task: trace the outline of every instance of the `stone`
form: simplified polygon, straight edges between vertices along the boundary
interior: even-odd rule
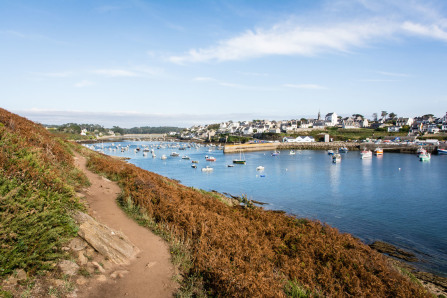
[[[80,225],[78,235],[91,245],[92,247],[107,259],[116,264],[129,264],[130,260],[134,258],[138,254],[139,250],[123,233],[114,230],[98,222],[88,215],[82,212],[78,212],[72,216]]]
[[[408,262],[416,262],[418,261],[417,257],[413,254],[409,252],[402,249],[396,247],[388,243],[380,241],[376,241],[369,245],[369,246],[374,249],[381,253],[383,253],[396,258],[404,260]]]
[[[107,277],[104,275],[98,275],[96,279],[96,280],[100,282],[104,282],[107,281]]]
[[[66,260],[62,260],[58,265],[59,269],[63,272],[63,274],[72,276],[77,274],[79,267],[76,263]]]
[[[76,281],[76,284],[81,285],[83,285],[87,283],[87,279],[83,277],[79,277]]]
[[[69,248],[74,251],[78,251],[82,250],[86,248],[88,244],[82,239],[78,237],[77,237],[73,239],[72,240],[69,244]]]
[[[98,263],[94,261],[92,263],[93,266],[102,273],[106,272],[105,271],[105,269]]]
[[[86,265],[88,261],[87,257],[84,255],[84,251],[79,251],[78,253],[78,257],[79,265]]]
[[[15,277],[18,278],[16,279],[20,281],[22,280],[26,280],[27,278],[27,273],[22,269],[18,269],[15,274]]]

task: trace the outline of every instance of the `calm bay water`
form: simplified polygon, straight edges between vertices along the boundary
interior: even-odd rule
[[[446,189],[447,169],[447,155],[433,156],[429,162],[420,162],[415,155],[403,154],[387,154],[367,160],[361,160],[359,152],[350,152],[343,154],[341,163],[333,164],[326,151],[297,151],[297,155],[289,155],[289,151],[283,151],[277,156],[271,156],[271,152],[255,152],[245,153],[246,165],[235,165],[231,168],[226,166],[240,154],[224,154],[220,149],[209,152],[207,148],[181,150],[175,149],[154,149],[157,157],[152,159],[150,152],[146,158],[142,152],[134,153],[136,146],[159,144],[148,142],[122,142],[121,146],[131,145],[129,151],[124,152],[107,150],[111,144],[103,144],[105,154],[130,157],[129,162],[148,170],[179,181],[185,185],[203,189],[229,193],[233,195],[246,195],[252,199],[267,203],[263,208],[281,210],[303,217],[319,220],[359,238],[366,243],[381,240],[413,252],[422,261],[415,265],[425,270],[442,275],[447,277],[447,193]],[[215,170],[209,173],[200,171],[206,165],[212,166]],[[214,162],[205,162],[205,155],[213,156],[218,159]],[[190,168],[192,160],[200,161],[196,169]],[[179,157],[168,156],[174,151],[180,153]],[[182,154],[190,156],[190,161],[181,159]],[[255,168],[262,165],[265,169],[261,173]],[[161,160],[162,153],[167,156],[167,160]]]

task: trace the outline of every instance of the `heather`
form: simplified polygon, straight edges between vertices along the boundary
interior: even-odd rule
[[[423,289],[398,272],[385,257],[374,251],[350,235],[339,233],[336,229],[315,221],[298,218],[277,212],[254,208],[249,204],[230,206],[217,199],[215,195],[181,185],[174,181],[102,155],[91,153],[89,167],[117,181],[123,189],[123,198],[131,202],[150,219],[187,243],[192,261],[191,267],[183,272],[184,278],[193,277],[202,280],[208,294],[214,296],[338,296],[415,297],[427,295]]]

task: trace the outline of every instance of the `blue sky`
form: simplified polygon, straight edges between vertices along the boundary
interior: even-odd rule
[[[184,126],[228,120],[314,118],[320,109],[322,114],[333,112],[346,116],[357,112],[371,118],[372,113],[384,110],[402,116],[413,116],[430,113],[441,116],[447,111],[447,1],[352,0],[234,1],[148,1],[139,0],[119,1],[42,0],[38,1],[0,0],[0,106],[36,121],[47,124],[72,122],[97,123],[107,126],[179,125]]]

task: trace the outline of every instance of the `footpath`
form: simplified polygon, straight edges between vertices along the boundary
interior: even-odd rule
[[[86,158],[76,153],[75,162],[76,166],[86,174],[91,183],[90,187],[82,192],[88,204],[88,213],[99,222],[113,229],[122,233],[138,248],[139,252],[133,260],[128,264],[115,265],[111,263],[104,268],[100,278],[90,278],[86,284],[78,287],[76,297],[172,297],[177,287],[172,278],[175,271],[170,259],[169,247],[161,238],[139,225],[131,219],[117,206],[116,199],[121,191],[117,184],[88,170],[86,166]]]

